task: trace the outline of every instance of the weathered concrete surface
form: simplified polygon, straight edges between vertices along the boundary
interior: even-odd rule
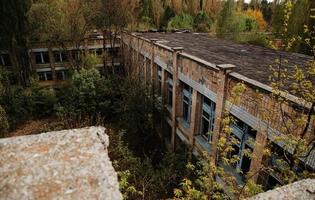
[[[281,187],[260,194],[249,199],[250,200],[266,200],[264,199],[273,200],[314,200],[315,198],[315,179],[307,179],[300,181]]]
[[[103,127],[92,127],[88,128],[45,133],[38,135],[23,136],[4,139],[0,139],[0,199],[17,199],[21,200],[26,199],[83,199],[121,200],[122,196],[119,190],[117,175],[108,156],[107,148],[109,144],[109,140]]]

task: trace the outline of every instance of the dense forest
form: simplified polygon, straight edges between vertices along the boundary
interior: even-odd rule
[[[314,21],[310,16],[314,16],[314,1],[310,0],[275,0],[271,2],[264,0],[251,0],[248,4],[241,0],[123,0],[119,1],[111,0],[94,0],[90,1],[82,0],[59,1],[39,0],[17,0],[13,1],[2,1],[0,9],[1,22],[0,27],[0,49],[7,49],[12,56],[13,72],[15,81],[25,85],[31,73],[27,51],[33,42],[37,41],[46,42],[51,46],[55,45],[64,46],[66,41],[78,46],[82,43],[85,36],[94,29],[102,31],[105,37],[112,37],[113,32],[116,37],[118,32],[122,30],[141,31],[173,31],[183,29],[200,32],[207,32],[211,35],[243,43],[247,43],[296,52],[312,55],[312,48],[304,42],[309,37],[305,31],[305,27],[314,27]],[[284,49],[284,44],[294,37],[290,48]],[[78,66],[78,62],[72,65]]]
[[[10,51],[13,67],[10,72],[0,65],[0,137],[7,137],[27,121],[49,119],[49,123],[45,124],[39,132],[81,127],[93,125],[102,125],[108,128],[110,139],[109,153],[114,166],[119,175],[120,187],[125,199],[180,199],[184,200],[201,199],[231,199],[224,191],[224,186],[216,181],[217,176],[226,177],[233,197],[240,199],[252,196],[263,191],[261,186],[252,182],[248,176],[246,184],[241,188],[234,184],[234,179],[225,173],[222,167],[212,165],[208,156],[197,158],[193,156],[189,148],[181,152],[169,153],[156,132],[156,123],[165,116],[164,106],[160,105],[154,95],[150,95],[154,89],[144,86],[140,80],[127,77],[122,73],[111,72],[104,75],[94,68],[96,57],[86,55],[83,60],[71,62],[70,79],[56,89],[49,90],[40,86],[38,77],[29,64],[30,60],[28,50],[34,42],[45,42],[49,46],[63,46],[67,43],[77,47],[83,42],[85,36],[96,29],[102,32],[105,38],[115,38],[122,31],[181,31],[186,30],[209,33],[209,37],[218,37],[242,43],[248,43],[277,49],[314,55],[315,0],[275,0],[271,2],[264,0],[251,0],[248,4],[241,0],[72,0],[5,0],[0,2],[0,49]],[[313,60],[305,75],[303,70],[296,69],[296,74],[289,77],[294,80],[293,90],[285,92],[299,91],[304,100],[315,103],[314,87],[311,81],[315,74],[315,65]],[[280,174],[284,180],[282,185],[315,175],[305,171],[296,171],[292,163],[300,162],[299,157],[293,157],[289,162],[281,160],[283,168]],[[228,158],[227,154],[233,150],[233,142],[226,141],[222,147],[222,160],[229,164],[235,163],[238,158]],[[300,141],[291,135],[290,142],[297,145],[296,149],[305,150],[305,141]],[[280,73],[275,70],[271,79],[277,81],[281,78],[289,78],[285,71]],[[246,89],[241,85],[234,87],[235,99]],[[281,85],[273,84],[274,96],[280,95]],[[225,127],[229,127],[232,119],[225,120]],[[270,149],[266,149],[266,155],[270,153]],[[297,123],[306,122],[304,118]],[[274,170],[267,167],[263,170]],[[288,103],[281,99],[282,103]]]

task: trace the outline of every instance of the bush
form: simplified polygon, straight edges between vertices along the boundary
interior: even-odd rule
[[[53,109],[56,102],[55,94],[51,91],[40,87],[37,81],[32,80],[30,85],[28,87],[24,88],[20,86],[14,85],[8,85],[4,91],[0,98],[0,103],[3,107],[6,112],[9,124],[11,128],[14,128],[21,123],[29,119],[48,116],[52,114],[54,110]]]
[[[173,9],[169,6],[167,6],[164,12],[161,23],[161,26],[166,29],[169,21],[170,21],[171,18],[175,17],[175,13]]]
[[[182,13],[182,14],[174,16],[176,17],[171,18],[168,24],[167,29],[169,31],[176,29],[193,29],[193,17],[187,14]]]
[[[58,104],[56,107],[56,112],[58,116],[68,120],[75,120],[82,119],[86,117],[95,121],[99,115],[104,117],[108,119],[115,117],[116,109],[115,103],[118,102],[114,99],[118,99],[119,90],[117,82],[120,82],[114,78],[106,78],[101,76],[98,70],[94,68],[84,69],[80,71],[75,72],[69,84],[65,85],[59,90],[57,92]]]
[[[201,11],[195,16],[194,21],[194,30],[198,32],[208,32],[210,30],[211,26],[211,21],[209,17],[206,13],[207,12]]]
[[[154,27],[153,24],[152,19],[149,17],[143,16],[141,19],[139,24],[137,24],[136,31],[147,31],[153,28]]]
[[[50,115],[54,112],[54,105],[56,104],[57,100],[54,91],[43,88],[39,86],[38,81],[34,80],[31,80],[30,86],[25,89],[24,88],[23,94],[24,92],[24,97],[26,100],[26,105],[27,109],[30,113],[31,116],[37,118],[42,117],[46,117]]]
[[[5,110],[3,109],[1,105],[0,106],[0,138],[6,136],[4,135],[8,132],[9,128],[9,125]]]

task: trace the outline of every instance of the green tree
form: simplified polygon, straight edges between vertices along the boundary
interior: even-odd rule
[[[106,52],[103,58],[103,62],[104,70],[108,71],[106,68],[108,62],[111,62],[112,70],[113,74],[115,69],[114,63],[115,63],[114,59],[118,53],[115,49],[115,45],[117,44],[117,40],[119,35],[122,30],[129,27],[132,31],[134,29],[134,25],[139,19],[139,0],[123,0],[119,1],[113,0],[97,0],[93,5],[94,18],[93,19],[93,24],[98,30],[102,31],[104,40],[103,41],[103,51]],[[110,44],[111,48],[106,48],[106,45]]]
[[[93,1],[93,2],[85,0],[61,1],[57,1],[39,0],[33,4],[28,14],[28,17],[32,31],[32,40],[35,41],[46,42],[49,48],[56,46],[65,51],[68,52],[68,56],[72,69],[80,69],[81,58],[83,54],[80,49],[87,34],[93,29],[94,25],[93,23],[96,17],[95,7],[98,5]],[[70,45],[76,49],[75,51],[67,51],[68,46]]]
[[[28,42],[29,32],[27,18],[27,13],[30,8],[31,4],[31,0],[13,0],[11,1],[1,1],[0,6],[0,17],[1,21],[0,26],[0,48],[6,50],[10,53],[12,63],[15,82],[26,85],[31,74],[31,69],[29,64],[28,47]]]
[[[298,1],[297,1],[293,4],[292,13],[288,22],[288,36],[291,37],[296,37],[300,36],[302,40],[304,40],[306,36],[304,33],[304,25],[306,25],[308,21],[308,19],[310,15],[310,8],[309,1],[307,0],[300,0]],[[294,45],[291,50],[297,52],[311,54],[311,52],[308,46],[306,46],[304,42],[301,42],[297,41]]]
[[[273,34],[277,37],[281,36],[282,30],[283,32],[284,16],[284,4],[282,3],[277,3],[277,1],[275,1],[273,7],[273,13],[271,21],[271,25]]]
[[[3,109],[1,105],[0,106],[0,138],[6,136],[4,135],[8,132],[9,128],[9,125],[5,110]]]
[[[169,22],[171,18],[175,17],[175,13],[173,9],[169,6],[168,5],[165,9],[161,23],[161,26],[165,29],[167,28],[168,22]]]
[[[269,24],[271,23],[272,13],[272,3],[267,1],[268,0],[262,0],[261,5],[261,10],[265,21]]]
[[[182,13],[182,14],[176,16],[172,18],[171,19],[168,24],[167,30],[170,31],[176,29],[193,29],[193,17],[187,14]]]
[[[234,29],[234,27],[232,25],[234,20],[235,12],[235,2],[232,0],[227,0],[224,4],[222,9],[219,15],[217,22],[216,32],[219,37],[224,37],[231,33],[232,29]]]
[[[195,16],[194,21],[194,30],[198,31],[199,32],[208,32],[210,30],[211,26],[211,21],[209,17],[206,13],[207,12],[201,11]]]

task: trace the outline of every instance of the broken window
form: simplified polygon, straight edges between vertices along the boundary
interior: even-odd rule
[[[215,108],[216,104],[212,101],[209,99],[205,97],[203,97],[202,113],[201,126],[201,134],[207,141],[211,141],[211,135],[214,128],[215,112]]]
[[[162,69],[159,65],[158,67],[158,95],[161,96],[162,96]]]
[[[100,56],[98,57],[102,56],[102,48],[99,48],[95,49],[91,49],[89,50],[90,54],[92,54],[96,56]]]
[[[9,54],[1,54],[0,57],[0,65],[5,66],[12,66],[11,60]]]
[[[66,70],[60,70],[56,71],[56,74],[57,80],[66,80],[67,78],[68,71]]]
[[[54,58],[56,63],[67,62],[68,60],[66,52],[55,51],[54,54]]]
[[[183,114],[183,118],[185,122],[189,124],[190,122],[191,113],[192,99],[192,88],[188,85],[184,83],[183,84]]]
[[[36,64],[45,64],[49,63],[49,56],[48,52],[39,52],[35,53],[35,58]]]
[[[172,100],[173,96],[173,78],[172,74],[168,73],[168,86],[167,101],[167,105],[172,108],[173,98]]]
[[[42,81],[47,81],[52,80],[52,72],[50,71],[46,71],[48,72],[38,72],[39,80]]]
[[[230,157],[237,156],[238,156],[239,159],[237,163],[235,163],[233,167],[237,170],[242,172],[244,175],[250,170],[251,158],[247,153],[252,152],[253,152],[255,139],[256,139],[256,132],[258,132],[254,130],[249,126],[245,123],[237,119],[231,125],[232,131],[231,136],[235,138],[238,142],[232,146],[234,150],[230,153]]]

